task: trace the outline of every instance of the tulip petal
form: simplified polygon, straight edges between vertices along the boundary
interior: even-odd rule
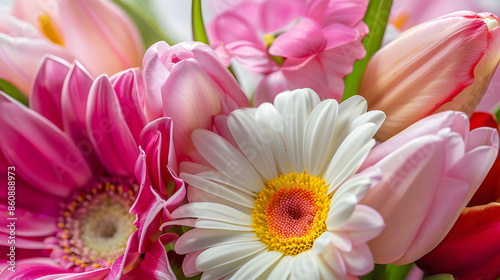
[[[118,99],[107,77],[103,75],[95,80],[90,90],[87,107],[86,118],[87,132],[98,157],[105,168],[111,174],[123,176],[131,176],[134,172],[134,168],[139,152],[138,148],[129,129],[126,124]]]
[[[370,109],[379,109],[387,113],[388,119],[377,135],[377,139],[384,140],[399,132],[412,123],[429,115],[444,104],[452,100],[465,88],[474,82],[474,69],[488,48],[488,30],[483,20],[457,16],[444,18],[420,25],[416,28],[410,30],[383,48],[373,56],[368,65],[359,90],[359,94],[365,97],[370,105]]]
[[[500,264],[500,256],[498,253],[498,245],[500,242],[500,225],[497,220],[500,215],[500,204],[496,202],[481,206],[468,207],[464,210],[451,230],[443,241],[432,251],[417,262],[418,266],[425,271],[433,274],[442,273],[450,273],[457,277],[465,280],[480,279],[495,279],[500,276],[500,272],[498,268]]]
[[[8,81],[29,97],[31,83],[37,68],[42,57],[47,54],[51,54],[69,61],[73,59],[70,54],[59,46],[51,43],[43,39],[37,39],[15,38],[10,37],[4,34],[0,34],[0,78],[4,79]]]
[[[185,60],[176,64],[168,79],[162,87],[163,111],[164,116],[172,117],[175,124],[173,138],[174,136],[174,143],[179,161],[185,158],[193,149],[193,145],[191,141],[191,134],[193,130],[198,128],[211,129],[212,116],[220,114],[221,110],[221,102],[218,96],[223,95],[220,88],[203,69],[199,63],[193,60]]]
[[[368,243],[373,253],[376,263],[392,263],[402,256],[415,237],[428,211],[437,188],[445,171],[444,153],[443,143],[437,136],[426,136],[414,140],[383,159],[375,165],[382,170],[383,176],[382,180],[376,187],[369,190],[361,203],[371,207],[378,211],[384,219],[386,226],[380,235]]]

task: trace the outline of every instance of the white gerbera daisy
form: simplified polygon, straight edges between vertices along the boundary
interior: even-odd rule
[[[318,95],[309,88],[278,94],[273,105],[266,102],[256,109],[237,110],[217,125],[218,134],[207,130],[195,130],[191,136],[196,149],[211,167],[190,163],[183,163],[181,176],[190,186],[188,192],[189,203],[172,212],[173,218],[181,220],[174,222],[195,227],[180,237],[175,246],[176,252],[187,255],[182,265],[187,277],[203,272],[202,279],[348,279],[370,272],[373,268],[373,258],[366,242],[377,236],[384,226],[382,218],[374,209],[359,203],[369,188],[380,180],[380,171],[372,168],[354,176],[375,143],[372,138],[386,117],[381,111],[366,112],[366,101],[358,95],[338,105],[335,100],[320,101]]]

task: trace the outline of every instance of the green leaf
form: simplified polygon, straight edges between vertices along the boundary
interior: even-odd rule
[[[376,265],[373,271],[368,274],[359,278],[362,280],[401,280],[405,278],[413,266],[415,264],[411,263],[409,264],[400,266],[391,264],[385,265]]]
[[[494,113],[496,114],[494,114],[497,119],[497,120],[499,123],[500,125],[500,108],[499,110]]]
[[[202,14],[201,0],[193,0],[192,3],[192,29],[193,37],[194,41],[204,42],[202,43],[209,44],[208,39],[205,30]]]
[[[410,264],[398,266],[399,265],[388,264],[386,267],[386,278],[384,279],[391,280],[398,280],[405,279],[406,276],[414,265],[415,264],[411,263]]]
[[[424,280],[452,280],[455,278],[452,275],[448,274],[439,274],[430,276],[424,278]]]
[[[29,102],[28,97],[11,84],[8,82],[2,79],[0,79],[0,91],[4,92],[8,95],[12,97],[17,100],[23,104],[27,106],[29,106]]]
[[[165,41],[171,45],[175,43],[170,39],[162,30],[158,25],[154,18],[153,13],[151,9],[151,5],[150,0],[112,0],[117,4],[129,15],[136,25],[140,32],[145,46],[147,48],[153,44],[159,41]]]
[[[366,14],[363,20],[369,27],[369,32],[363,41],[366,51],[366,57],[354,63],[352,73],[345,78],[345,89],[342,101],[352,96],[357,94],[360,83],[369,60],[378,49],[380,48],[392,5],[392,0],[370,0]]]

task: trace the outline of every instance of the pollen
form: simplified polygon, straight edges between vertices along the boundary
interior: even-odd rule
[[[42,31],[43,34],[51,41],[56,44],[64,46],[64,44],[63,40],[52,21],[49,15],[47,14],[43,14],[38,17],[38,22]]]
[[[300,174],[296,173],[290,173],[273,179],[266,183],[265,187],[259,194],[255,202],[252,214],[253,228],[258,238],[266,245],[269,250],[281,252],[287,255],[296,255],[312,248],[314,242],[322,233],[326,231],[326,219],[330,206],[330,202],[332,195],[327,194],[328,188],[323,179],[304,173]]]

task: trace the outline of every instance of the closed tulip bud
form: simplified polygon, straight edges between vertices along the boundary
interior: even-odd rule
[[[386,140],[415,122],[434,113],[449,110],[463,111],[470,116],[486,91],[492,76],[500,59],[500,30],[497,16],[489,13],[477,13],[465,11],[450,14],[422,24],[408,30],[395,40],[378,51],[369,62],[358,93],[367,99],[369,108],[381,110],[387,114],[387,119],[376,137],[380,140]]]

